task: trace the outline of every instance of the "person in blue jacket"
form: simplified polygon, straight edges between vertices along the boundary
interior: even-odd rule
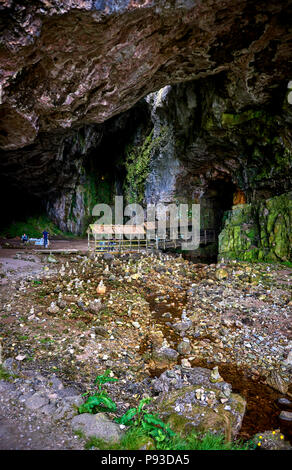
[[[24,233],[21,238],[22,239],[22,243],[24,244],[28,242],[28,235],[27,235]]]
[[[46,230],[41,234],[43,234],[44,246],[44,248],[46,248],[48,244],[48,238],[49,234]]]

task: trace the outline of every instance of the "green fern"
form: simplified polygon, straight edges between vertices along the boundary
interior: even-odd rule
[[[99,412],[115,412],[117,408],[116,404],[113,401],[107,394],[107,393],[103,391],[103,392],[89,396],[85,403],[84,403],[80,406],[78,410],[80,414],[83,413],[89,413],[93,414]]]
[[[124,415],[116,419],[117,423],[142,429],[147,435],[154,438],[157,443],[163,441],[177,435],[156,415],[151,414],[144,409],[145,405],[151,401],[151,398],[144,398],[139,403],[138,407],[129,409]]]
[[[94,382],[95,385],[98,385],[99,392],[89,396],[83,404],[78,408],[79,414],[85,413],[89,413],[94,414],[100,412],[115,412],[117,408],[115,403],[108,395],[106,391],[102,390],[102,386],[106,383],[113,382],[119,380],[110,376],[111,370],[107,369],[104,374],[97,376]],[[88,396],[90,392],[86,392],[83,396]]]
[[[102,385],[104,385],[105,383],[114,382],[115,382],[119,379],[114,378],[109,376],[111,372],[110,369],[107,369],[105,373],[101,375],[97,376],[94,382],[94,384],[98,384],[99,390],[101,390]]]

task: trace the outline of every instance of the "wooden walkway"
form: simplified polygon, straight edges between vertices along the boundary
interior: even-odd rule
[[[140,226],[130,226],[112,225],[106,226],[90,225],[88,233],[88,247],[89,251],[102,252],[133,252],[146,250],[159,249],[180,248],[185,241],[181,238],[175,239],[165,238],[167,239],[159,239],[157,235],[153,234],[151,239],[147,238],[146,233],[149,237],[149,232],[144,231],[146,227]],[[204,229],[200,231],[200,245],[206,245],[215,242],[217,238],[216,231],[212,229]]]

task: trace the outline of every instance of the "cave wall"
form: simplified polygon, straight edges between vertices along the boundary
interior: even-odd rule
[[[0,22],[1,37],[0,52],[1,69],[0,80],[0,145],[3,150],[19,149],[34,143],[40,134],[71,130],[86,125],[100,123],[129,109],[143,97],[168,85],[202,78],[225,71],[229,76],[229,94],[232,98],[237,112],[248,106],[264,104],[272,97],[275,81],[280,82],[288,78],[291,36],[290,27],[291,2],[287,0],[278,1],[228,0],[198,0],[194,2],[189,0],[81,0],[60,0],[24,2],[20,0],[2,0]]]
[[[219,259],[238,259],[248,261],[279,261],[283,262],[292,261],[292,191],[275,197],[260,201],[257,203],[237,205],[232,208],[227,215],[224,227],[219,236]]]
[[[149,113],[145,103],[141,102],[128,111],[117,116],[100,125],[89,127],[91,139],[81,139],[82,149],[78,146],[77,152],[73,153],[73,147],[69,148],[66,158],[80,165],[70,180],[70,186],[67,190],[63,187],[53,193],[47,202],[47,213],[60,229],[66,232],[70,232],[80,235],[84,235],[89,223],[93,223],[92,210],[97,203],[103,203],[113,206],[115,195],[123,195],[126,190],[125,180],[130,175],[128,155],[130,147],[135,149],[135,159],[141,144],[149,128]],[[80,144],[79,139],[75,135],[74,140]],[[82,134],[82,127],[77,136]]]
[[[83,1],[55,0],[23,3],[17,0],[4,0],[0,6],[1,43],[0,48],[0,183],[42,201],[46,211],[62,230],[82,234],[90,220],[91,208],[98,202],[112,203],[114,194],[123,194],[126,202],[153,203],[189,202],[202,203],[202,227],[214,224],[219,227],[223,207],[217,195],[210,197],[210,192],[217,184],[230,200],[232,190],[240,196],[237,202],[245,201],[252,206],[291,190],[292,111],[287,99],[291,79],[289,65],[291,58],[290,1],[208,0],[193,2],[187,1],[149,0],[134,2],[125,0]]]

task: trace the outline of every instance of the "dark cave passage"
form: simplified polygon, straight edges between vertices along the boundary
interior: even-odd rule
[[[194,262],[212,263],[217,262],[218,250],[218,237],[224,225],[224,214],[231,209],[233,205],[236,201],[237,195],[240,191],[230,178],[223,178],[210,181],[208,186],[200,200],[200,238],[201,242],[199,247],[196,251],[183,252],[183,257]]]
[[[22,188],[11,182],[10,179],[6,179],[2,177],[0,181],[1,214],[0,223],[0,232],[6,229],[13,224],[17,224],[19,222],[25,222],[30,217],[38,217],[45,213],[45,196],[42,198],[35,195],[31,192],[31,188]],[[18,236],[22,236],[21,232]]]
[[[210,182],[206,191],[201,199],[201,229],[214,229],[218,237],[218,235],[222,229],[224,212],[230,210],[233,204],[234,195],[237,189],[236,185],[231,180],[219,179]]]

